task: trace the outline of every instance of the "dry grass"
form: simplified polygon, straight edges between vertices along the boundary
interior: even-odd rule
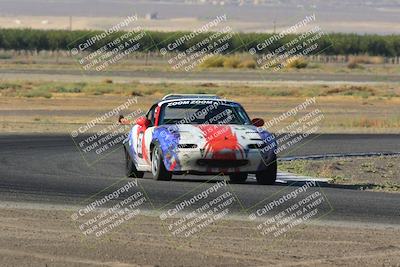
[[[400,87],[387,85],[329,85],[297,85],[293,86],[283,85],[254,86],[246,85],[222,85],[211,83],[189,84],[177,84],[169,83],[151,84],[135,82],[127,83],[116,83],[111,79],[107,79],[102,82],[19,82],[0,82],[0,96],[17,97],[41,97],[50,98],[57,94],[70,95],[121,95],[130,96],[163,95],[171,93],[214,94],[227,97],[234,96],[241,96],[256,97],[260,96],[273,97],[279,97],[283,96],[290,97],[325,97],[334,96],[353,97],[365,99],[382,99],[400,98]]]
[[[370,97],[371,96],[375,96],[380,93],[375,89],[376,88],[366,86],[348,85],[343,85],[345,86],[338,87],[334,87],[323,92],[323,94],[330,95],[334,95],[355,96],[360,96],[366,98]]]
[[[359,55],[358,55],[356,56],[350,56],[349,59],[347,67],[350,69],[362,69],[366,68],[362,65],[360,64],[370,64],[374,65],[383,64],[384,62],[384,58],[380,56]]]
[[[76,127],[76,123],[82,123],[91,119],[94,112],[106,112],[125,102],[128,97],[139,97],[140,107],[145,111],[156,101],[166,94],[171,93],[208,93],[215,94],[241,102],[251,117],[260,117],[267,121],[291,109],[310,97],[316,97],[318,103],[312,108],[318,108],[323,112],[325,119],[318,124],[318,132],[325,133],[400,133],[400,87],[389,85],[308,85],[296,84],[290,85],[277,83],[266,86],[222,85],[211,83],[187,84],[173,84],[117,83],[110,79],[100,82],[83,82],[79,83],[57,82],[0,82],[0,118],[2,122],[0,127],[3,132],[28,131],[41,132],[68,132]],[[286,120],[279,124],[279,128],[289,125],[294,121]],[[57,116],[52,113],[53,109],[64,111],[62,116]],[[6,110],[21,110],[14,115]],[[281,129],[271,129],[276,132]]]
[[[257,67],[256,62],[252,59],[246,59],[242,60],[238,66],[240,68],[255,69]]]
[[[359,55],[358,55],[356,56],[350,56],[349,59],[349,63],[358,64],[383,64],[384,62],[384,58],[380,56]]]
[[[84,123],[101,113],[106,112],[125,102],[128,97],[138,97],[139,107],[145,111],[165,94],[173,92],[185,93],[214,93],[239,102],[243,105],[251,117],[260,117],[267,121],[276,117],[298,105],[311,96],[316,96],[317,103],[309,109],[319,108],[324,113],[324,120],[318,123],[318,132],[323,133],[400,133],[400,98],[397,94],[400,89],[389,86],[366,87],[366,91],[373,90],[374,96],[363,97],[357,93],[344,95],[342,90],[333,90],[340,86],[323,86],[289,85],[273,84],[267,87],[231,85],[217,85],[213,83],[206,83],[189,85],[185,84],[150,84],[132,83],[124,84],[114,83],[18,83],[1,84],[0,113],[0,118],[2,122],[0,126],[2,132],[22,131],[47,132],[68,132],[76,127],[76,123]],[[25,97],[22,93],[40,86],[50,90],[53,98],[35,97]],[[280,129],[270,129],[276,132],[294,121],[287,119],[276,126]],[[61,115],[55,115],[52,110],[61,111]],[[303,111],[299,116],[304,115]],[[397,95],[392,97],[392,93]]]
[[[49,70],[65,70],[67,74],[69,69],[76,71],[79,66],[75,58],[71,57],[66,51],[60,51],[59,53],[44,51],[34,54],[27,55],[23,53],[19,54],[15,52],[4,51],[0,51],[0,69],[33,70],[42,70],[44,75]],[[378,76],[381,75],[398,74],[400,70],[399,64],[366,64],[362,62],[379,62],[379,60],[373,59],[367,60],[365,59],[361,60],[357,59],[353,66],[351,63],[349,68],[347,63],[322,63],[314,61],[310,58],[304,57],[307,62],[307,66],[302,68],[296,68],[304,64],[300,62],[295,62],[293,67],[282,68],[280,71],[290,73],[346,73],[369,74],[373,73]],[[246,53],[237,53],[233,55],[216,56],[206,60],[206,63],[203,62],[196,71],[215,71],[238,72],[242,70],[246,72],[251,71],[262,73],[276,71],[272,68],[262,69],[258,67],[253,57]],[[122,59],[116,64],[110,65],[106,70],[113,71],[173,71],[171,66],[167,61],[165,57],[155,55],[149,56],[145,53],[135,53]],[[231,56],[234,60],[233,67],[224,67],[225,58],[231,60]],[[239,65],[235,64],[238,58],[240,61]],[[227,63],[226,66],[233,65]],[[23,74],[20,79],[24,79]]]
[[[352,62],[349,62],[347,66],[348,68],[353,70],[356,69],[363,69],[365,68],[361,65],[355,62],[351,61]]]
[[[355,120],[352,125],[353,127],[372,128],[385,128],[393,126],[398,127],[400,127],[400,120],[395,121],[391,120],[373,119],[366,118],[362,118],[358,120]]]
[[[292,69],[290,68],[302,69],[307,67],[308,66],[308,62],[303,58],[297,58],[293,60],[288,60],[288,64],[287,62],[286,67],[287,68]]]
[[[239,55],[231,55],[227,56],[221,55],[218,55],[207,58],[201,65],[200,63],[200,68],[206,69],[211,68],[221,68],[232,69],[241,68],[254,69],[257,67],[256,63],[253,58],[247,56]]]

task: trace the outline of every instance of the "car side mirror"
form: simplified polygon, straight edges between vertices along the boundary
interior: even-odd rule
[[[141,126],[146,128],[150,125],[150,121],[144,116],[142,116],[136,119],[136,124],[140,125]]]
[[[131,121],[130,120],[125,118],[123,115],[119,115],[119,117],[118,122],[123,125],[127,125],[131,124]]]
[[[253,125],[257,127],[261,127],[264,126],[264,120],[260,118],[253,118],[255,119],[251,119],[253,120],[251,121]]]

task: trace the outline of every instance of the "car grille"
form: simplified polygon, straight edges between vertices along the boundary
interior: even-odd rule
[[[197,148],[197,144],[180,144],[179,143],[178,148],[185,149],[190,149]]]
[[[201,166],[211,167],[224,168],[240,167],[241,166],[247,165],[249,162],[248,160],[233,160],[213,159],[199,159],[198,161],[197,159],[197,164]]]

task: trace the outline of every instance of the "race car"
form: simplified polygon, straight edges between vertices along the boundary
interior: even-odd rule
[[[123,142],[126,164],[126,175],[130,177],[142,178],[145,172],[150,172],[155,180],[171,180],[172,176],[186,174],[205,175],[222,174],[229,177],[231,183],[244,183],[250,173],[255,174],[258,184],[272,184],[276,181],[277,171],[276,153],[277,145],[274,135],[263,129],[264,121],[259,118],[251,120],[243,108],[239,103],[221,98],[215,95],[170,94],[164,97],[158,102],[151,106],[145,116],[137,118],[127,137]],[[121,115],[120,122],[126,124],[131,123]]]

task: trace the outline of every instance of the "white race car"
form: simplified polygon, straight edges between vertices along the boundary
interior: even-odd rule
[[[213,95],[167,95],[160,101],[154,104],[149,110],[146,115],[137,119],[128,136],[124,141],[124,147],[126,162],[126,176],[142,178],[145,172],[151,172],[155,180],[170,180],[173,174],[199,174],[203,175],[220,174],[229,175],[231,183],[244,183],[249,173],[254,173],[259,184],[274,184],[277,173],[276,151],[277,147],[275,137],[263,128],[264,123],[263,119],[250,119],[241,105],[233,101],[225,100]]]

